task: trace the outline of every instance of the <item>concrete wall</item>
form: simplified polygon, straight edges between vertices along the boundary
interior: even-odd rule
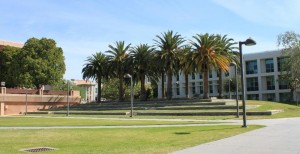
[[[26,111],[26,103],[27,105],[27,112],[32,112],[37,111],[43,109],[48,109],[53,107],[57,107],[67,105],[69,101],[70,106],[71,105],[75,104],[80,103],[81,98],[79,94],[81,92],[77,91],[71,91],[69,96],[66,96],[67,92],[56,92],[59,94],[53,95],[54,91],[51,95],[43,95],[42,89],[38,94],[28,94],[24,93],[20,94],[9,94],[5,92],[7,91],[5,87],[1,87],[0,100],[0,116],[7,115],[24,114]],[[65,93],[65,95],[61,95],[60,93]]]

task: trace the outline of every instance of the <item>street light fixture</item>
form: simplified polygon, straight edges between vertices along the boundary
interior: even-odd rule
[[[238,89],[237,74],[237,67],[236,63],[232,62],[234,63],[231,63],[232,67],[233,65],[235,69],[235,76],[234,74],[235,80],[235,86],[236,90],[235,88],[236,100],[236,113],[237,111],[236,115],[237,113],[236,117],[239,118],[239,111],[238,96]]]
[[[241,76],[242,93],[242,97],[243,111],[243,126],[241,126],[247,128],[246,117],[246,111],[245,94],[245,89],[244,76],[243,61],[242,46],[243,44],[247,46],[257,45],[256,44],[256,43],[253,39],[249,38],[245,41],[240,41],[239,43],[240,59]]]
[[[130,117],[133,117],[133,87],[132,76],[129,74],[127,74],[123,77],[126,78],[130,78],[131,80],[131,84],[130,88],[131,92],[131,110]]]

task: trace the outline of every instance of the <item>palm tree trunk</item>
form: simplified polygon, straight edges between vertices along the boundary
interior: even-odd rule
[[[171,67],[168,68],[167,77],[168,78],[167,85],[167,99],[170,100],[172,99],[172,71]]]
[[[222,71],[220,68],[218,71],[219,75],[218,86],[218,90],[219,94],[218,98],[223,98],[223,94],[222,81]]]
[[[208,70],[203,70],[203,76],[204,74],[203,78],[203,82],[204,88],[203,86],[204,90],[203,99],[208,99],[209,98],[208,87]]]
[[[102,78],[98,76],[98,89],[97,102],[101,102],[101,95],[102,91],[101,86]]]
[[[189,84],[188,75],[189,74],[185,73],[185,94],[187,99],[189,99],[189,85],[188,87]]]
[[[166,98],[165,97],[165,88],[164,83],[165,77],[164,72],[162,72],[161,76],[162,82],[162,86],[161,84],[162,92],[161,90],[162,94],[162,99]]]
[[[143,74],[142,73],[140,78],[141,82],[141,96],[140,97],[141,101],[146,101],[147,99],[145,88],[145,75]]]

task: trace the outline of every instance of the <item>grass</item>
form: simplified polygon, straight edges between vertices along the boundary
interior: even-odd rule
[[[169,121],[147,120],[135,120],[127,119],[129,120],[123,119],[125,120],[102,119],[80,118],[72,117],[74,118],[44,117],[0,117],[0,126],[4,127],[7,126],[121,126],[142,125],[161,125],[188,124],[201,124],[214,123],[216,122],[212,122],[190,121]]]
[[[50,151],[45,153],[75,154],[90,153],[88,154],[108,153],[112,154],[125,153],[134,153],[132,154],[147,153],[151,154],[154,153],[167,153],[189,147],[213,141],[232,136],[263,127],[261,126],[251,126],[246,129],[239,126],[204,126],[202,127],[178,127],[156,128],[145,128],[123,129],[113,128],[115,129],[49,129],[27,130],[1,130],[0,137],[1,144],[0,145],[1,153],[16,154],[25,152],[18,151],[22,149],[45,146],[49,147],[58,148],[58,151]]]
[[[276,110],[282,110],[283,112],[275,114],[271,116],[249,116],[246,118],[253,119],[266,119],[283,118],[296,117],[300,117],[300,107],[295,105],[280,103],[276,102],[264,101],[257,101],[249,100],[245,102],[250,105],[260,105],[260,106],[254,109],[250,109],[247,111],[259,111]]]

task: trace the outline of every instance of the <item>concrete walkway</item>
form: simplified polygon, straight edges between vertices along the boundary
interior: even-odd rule
[[[171,154],[300,154],[300,118],[287,118],[283,119],[257,120],[248,120],[248,124],[255,124],[266,125],[267,127],[232,137],[223,139],[216,141],[189,148],[179,151],[174,152]]]

